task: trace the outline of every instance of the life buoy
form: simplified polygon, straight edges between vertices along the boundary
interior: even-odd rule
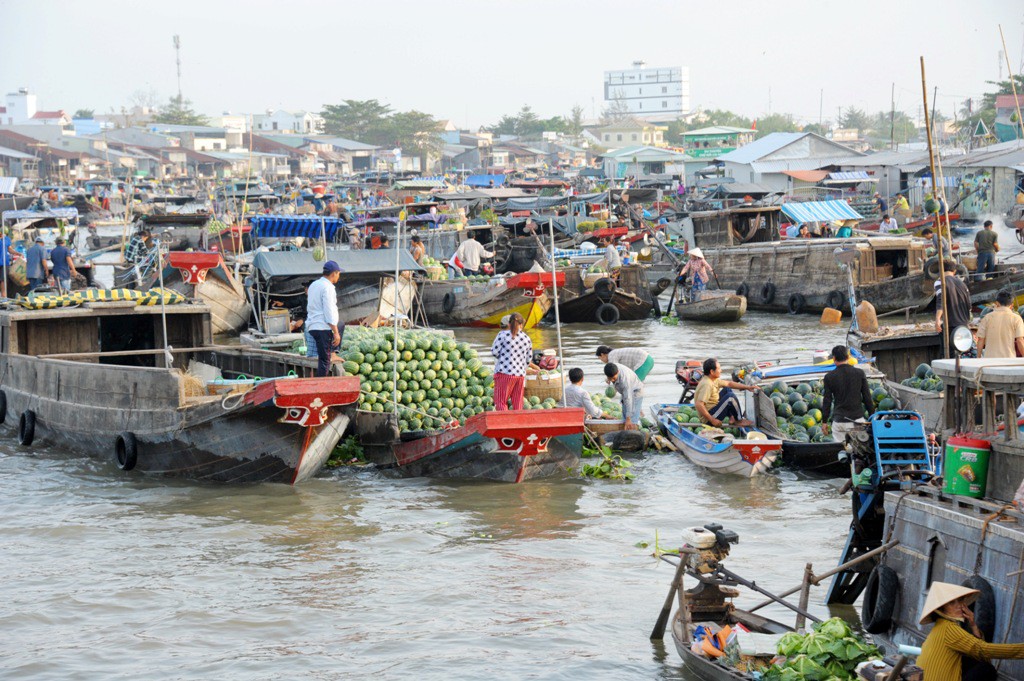
[[[963,581],[961,585],[971,589],[975,589],[980,592],[974,603],[970,606],[975,615],[975,622],[987,641],[992,642],[994,638],[996,625],[996,601],[994,591],[990,583],[980,576],[974,575]]]
[[[123,432],[117,438],[115,445],[115,463],[122,471],[129,471],[135,468],[137,461],[137,441],[135,435],[130,432]]]
[[[794,293],[789,298],[787,302],[787,309],[790,314],[799,314],[803,312],[806,306],[806,299],[801,293]]]
[[[19,419],[18,438],[20,444],[24,446],[30,446],[34,439],[34,433],[36,421],[36,416],[34,412],[30,410],[26,410],[21,415]]]
[[[930,280],[936,280],[939,275],[939,263],[937,255],[925,261],[923,268],[925,276]]]
[[[7,401],[5,392],[0,391],[0,424],[4,423],[6,419]]]
[[[664,277],[657,280],[656,285],[657,290],[658,288],[658,293],[665,291],[668,287],[672,285],[672,278]]]
[[[761,301],[764,304],[770,304],[774,301],[776,293],[776,287],[773,283],[769,282],[763,285],[760,291]]]
[[[617,307],[609,303],[603,303],[595,310],[595,320],[602,325],[614,325],[619,321],[620,313]]]
[[[736,294],[740,296],[747,297],[749,296],[749,285],[743,281],[736,290]]]
[[[610,300],[616,288],[615,282],[610,278],[604,277],[595,281],[594,290],[599,299],[606,302]]]
[[[443,312],[447,314],[452,312],[455,307],[456,302],[456,298],[453,292],[447,292],[444,296],[442,302],[442,308]]]
[[[877,565],[870,574],[866,584],[862,608],[862,621],[866,631],[873,634],[880,634],[886,632],[891,628],[893,615],[899,590],[899,579],[895,570],[884,565]]]
[[[837,290],[833,290],[827,295],[826,302],[827,307],[837,310],[841,310],[845,301],[845,297],[843,293]]]

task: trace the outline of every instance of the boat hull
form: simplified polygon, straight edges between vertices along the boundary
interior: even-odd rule
[[[526,330],[536,326],[553,305],[551,295],[544,290],[537,295],[528,295],[534,291],[507,287],[487,282],[463,282],[453,280],[440,282],[428,281],[421,285],[420,294],[423,307],[427,318],[432,325],[459,326],[486,328],[499,328],[503,316],[518,312],[524,319]]]
[[[718,443],[695,434],[674,421],[672,417],[680,405],[668,405],[661,404],[652,406],[651,411],[663,435],[671,441],[674,447],[684,454],[692,463],[717,473],[737,475],[744,477],[752,477],[769,472],[781,454],[782,444],[781,440],[740,440]]]
[[[685,320],[711,322],[732,322],[739,321],[745,314],[747,307],[747,297],[728,292],[707,292],[700,297],[693,301],[676,303],[675,308],[677,317]]]
[[[653,309],[653,304],[636,296],[617,289],[603,298],[598,293],[591,291],[580,296],[565,300],[560,300],[558,304],[560,321],[564,323],[601,323],[598,318],[598,310],[605,304],[613,305],[618,311],[618,321],[631,321],[642,320],[650,317]]]
[[[838,458],[839,454],[843,448],[843,444],[838,442],[805,443],[791,440],[783,440],[780,462],[783,466],[790,469],[822,476],[837,478],[846,478],[850,476],[850,467],[849,462]]]

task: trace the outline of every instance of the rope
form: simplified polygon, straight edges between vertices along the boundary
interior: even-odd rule
[[[1024,551],[1022,551],[1018,566],[1016,585],[1013,598],[1011,602],[1011,609],[1008,617],[1006,621],[1006,632],[1002,638],[1003,642],[1008,640],[1010,632],[1010,628],[1015,620],[1015,615],[1017,607],[1018,599],[1022,590],[1021,582],[1024,577]],[[995,665],[997,672],[1003,660],[1001,658]]]
[[[891,539],[893,534],[898,513],[903,500],[908,496],[915,492],[911,489],[906,491],[900,495],[889,522],[889,525],[883,544],[887,544]]]
[[[247,393],[246,392],[232,393],[228,392],[221,401],[221,405],[224,410],[229,411],[233,410],[240,406],[243,399]],[[236,402],[228,407],[228,403],[231,397],[236,397]]]
[[[978,553],[974,567],[974,574],[977,575],[980,573],[983,554],[983,549],[989,526],[992,521],[1003,516],[1005,511],[1013,508],[1013,504],[1005,504],[998,510],[989,515],[983,523]],[[1021,556],[1024,557],[1024,552]]]

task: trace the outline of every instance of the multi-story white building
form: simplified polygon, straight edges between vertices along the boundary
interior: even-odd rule
[[[640,118],[652,120],[665,120],[677,118],[690,113],[689,71],[687,67],[648,68],[644,61],[635,61],[631,69],[615,71],[606,71],[604,75],[604,100],[607,107],[625,105],[630,115]]]
[[[253,126],[255,131],[259,133],[267,132],[289,134],[322,134],[324,129],[324,118],[317,113],[302,111],[268,110],[266,114],[253,116]]]

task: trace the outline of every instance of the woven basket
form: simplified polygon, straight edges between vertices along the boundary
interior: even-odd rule
[[[529,397],[535,396],[543,400],[548,398],[552,398],[557,401],[562,399],[563,395],[563,379],[562,375],[550,375],[545,377],[527,375],[524,384],[524,396]]]
[[[443,279],[445,274],[445,268],[440,266],[429,266],[424,269],[426,269],[427,275],[430,280],[438,281]]]
[[[625,419],[587,419],[584,427],[598,437],[604,434],[621,431],[625,429]]]
[[[599,272],[597,273],[588,273],[584,275],[583,280],[584,287],[588,289],[594,287],[597,281],[601,279],[610,276],[605,272]]]

